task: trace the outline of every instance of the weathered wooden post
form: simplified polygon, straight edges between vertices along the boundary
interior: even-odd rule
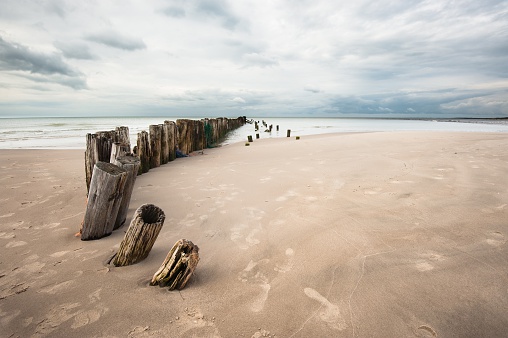
[[[127,171],[113,164],[104,162],[99,162],[95,164],[92,176],[85,215],[81,232],[81,240],[89,240],[98,239],[109,235],[112,233],[120,206],[126,181],[128,176]]]
[[[287,131],[287,137],[290,137],[291,131],[289,128]]]
[[[253,140],[252,135],[248,135],[248,142],[253,142]]]
[[[161,164],[165,164],[169,162],[169,125],[165,123],[161,125],[161,147],[160,162]]]
[[[256,139],[259,139],[259,133],[256,133]]]
[[[116,142],[112,144],[111,150],[111,154],[109,162],[114,164],[115,159],[118,157],[123,156],[131,152],[130,145],[125,143]]]
[[[92,176],[95,164],[100,161],[103,162],[109,162],[111,154],[111,148],[113,141],[115,137],[115,131],[102,131],[95,133],[86,135],[85,167],[85,174],[87,186],[87,192],[90,187],[90,183]]]
[[[162,129],[160,125],[149,125],[149,134],[151,154],[150,159],[150,168],[155,168],[160,166],[161,160],[160,162],[161,146],[161,129]]]
[[[112,163],[125,170],[128,175],[124,189],[122,200],[121,202],[113,229],[115,230],[121,227],[125,222],[134,186],[137,176],[140,164],[140,159],[136,156],[129,155],[125,156],[121,156],[116,158]]]
[[[165,121],[164,124],[167,125],[168,131],[168,160],[171,161],[175,160],[176,156],[177,136],[177,130],[176,123],[173,121]]]
[[[168,286],[170,290],[178,289],[179,290],[183,289],[192,275],[199,261],[199,248],[190,241],[183,239],[179,239],[169,252],[161,266],[154,275],[149,285],[158,285],[162,287]]]
[[[130,148],[130,139],[129,128],[126,126],[120,126],[115,128],[115,139],[114,141],[116,142],[128,144]]]
[[[118,251],[113,260],[114,266],[125,266],[134,264],[146,258],[151,250],[163,225],[165,218],[164,212],[158,207],[152,204],[144,204],[137,209],[128,229],[121,243]]]
[[[138,133],[137,142],[137,154],[140,159],[140,165],[138,173],[140,176],[140,174],[148,172],[150,168],[150,163],[151,153],[150,149],[149,136],[146,131],[142,131]]]
[[[276,131],[279,131],[279,125],[276,126]]]

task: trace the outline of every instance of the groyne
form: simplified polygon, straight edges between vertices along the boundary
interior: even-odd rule
[[[101,162],[110,162],[112,158],[131,153],[139,157],[140,161],[138,175],[145,173],[151,169],[174,160],[178,156],[213,147],[219,143],[226,137],[227,133],[242,126],[248,122],[245,116],[235,118],[207,118],[198,120],[188,119],[178,119],[174,121],[165,121],[161,124],[149,125],[148,132],[142,131],[137,134],[137,140],[136,145],[132,147],[129,137],[129,130],[127,126],[117,127],[113,130],[86,134],[85,168],[87,189],[89,192],[93,170],[96,163]]]

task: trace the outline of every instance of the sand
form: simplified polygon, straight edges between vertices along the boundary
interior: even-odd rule
[[[150,202],[165,210],[166,222],[147,260],[122,269],[105,264],[121,243],[126,227],[101,240],[84,242],[74,236],[86,211],[83,150],[0,150],[0,337],[266,337],[502,337],[508,332],[508,179],[508,135],[491,133],[389,132],[306,136],[301,138],[257,140],[248,147],[242,143],[208,150],[152,170],[137,178],[127,222],[137,207]],[[147,285],[173,244],[182,237],[200,246],[200,260],[194,276],[182,292]]]

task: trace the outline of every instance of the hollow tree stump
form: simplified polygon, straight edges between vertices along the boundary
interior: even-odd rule
[[[95,164],[91,180],[90,187],[85,215],[81,232],[81,240],[88,240],[98,239],[109,235],[112,233],[118,212],[120,207],[126,181],[128,176],[127,171],[113,164],[104,162],[99,162]]]
[[[140,157],[129,155],[117,157],[112,163],[123,169],[127,171],[128,175],[126,182],[122,199],[115,222],[114,229],[115,230],[121,227],[125,222],[134,186],[137,176],[140,164]]]
[[[125,266],[137,263],[147,257],[163,225],[165,219],[165,215],[162,209],[152,204],[144,204],[137,209],[128,229],[120,245],[119,251],[114,258],[113,263],[116,266]]]
[[[154,275],[150,283],[151,286],[158,285],[164,287],[168,286],[170,290],[178,289],[179,290],[183,289],[192,275],[199,261],[199,248],[190,241],[184,239],[180,239],[175,244],[170,251],[159,269]]]

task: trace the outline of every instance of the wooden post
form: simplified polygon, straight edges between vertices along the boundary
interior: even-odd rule
[[[189,154],[190,150],[190,131],[189,133],[190,120],[182,119],[178,119],[176,122],[178,130],[178,147],[181,152],[185,154]]]
[[[112,163],[123,169],[127,171],[128,175],[124,189],[123,197],[121,202],[113,229],[115,230],[121,227],[125,223],[128,210],[133,190],[140,164],[140,159],[136,156],[128,155],[117,157]]]
[[[199,261],[199,248],[190,241],[183,239],[179,239],[169,252],[161,266],[154,275],[150,283],[151,286],[158,285],[162,287],[168,286],[170,291],[176,289],[181,290],[183,289],[192,275]]]
[[[137,154],[140,159],[140,165],[138,173],[139,175],[148,172],[150,168],[150,158],[151,156],[149,139],[147,131],[142,131],[138,133],[137,144]]]
[[[289,128],[287,131],[287,137],[290,137],[291,131]]]
[[[112,233],[121,202],[126,181],[128,176],[126,171],[113,164],[104,162],[97,162],[94,167],[88,198],[86,211],[81,234],[81,240],[89,240],[98,239],[109,235]]]
[[[253,142],[253,139],[251,135],[248,135],[248,142]]]
[[[168,150],[169,156],[168,160],[171,161],[175,160],[176,158],[177,135],[177,130],[176,123],[173,121],[165,121],[164,124],[168,126]]]
[[[259,139],[259,133],[256,133],[256,139]]]
[[[155,168],[160,166],[161,142],[161,129],[162,129],[160,125],[150,125],[149,128],[150,150],[151,150],[150,163],[150,168]]]
[[[279,131],[279,125],[276,126],[276,131]]]
[[[109,162],[111,154],[111,148],[113,141],[115,137],[115,131],[101,131],[94,134],[87,134],[86,137],[85,165],[85,174],[87,186],[87,192],[90,188],[90,183],[92,176],[95,164],[100,161],[103,162]]]
[[[161,147],[160,162],[161,164],[165,164],[169,162],[169,134],[169,125],[165,123],[159,126],[161,126]]]
[[[114,266],[125,266],[134,264],[146,258],[152,248],[163,225],[165,218],[164,212],[158,207],[152,204],[144,204],[137,209],[128,229],[122,241],[118,252],[113,259]]]
[[[114,163],[117,157],[123,156],[131,152],[130,148],[130,144],[116,142],[112,144],[111,150],[111,154],[109,162]]]
[[[131,143],[130,140],[129,128],[126,126],[115,127],[115,142],[124,143],[129,145],[129,148]]]

